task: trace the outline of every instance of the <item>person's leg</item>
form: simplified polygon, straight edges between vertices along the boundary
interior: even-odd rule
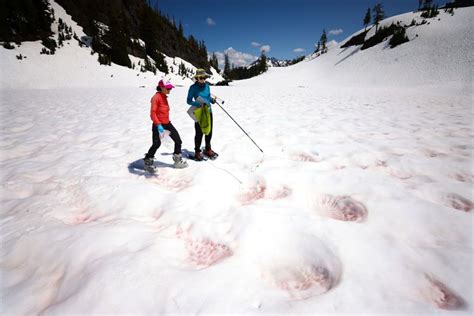
[[[145,159],[152,158],[154,158],[154,156],[156,152],[160,146],[161,145],[161,141],[159,136],[159,132],[157,130],[156,126],[152,125],[152,139],[153,143],[148,152],[145,156]]]
[[[195,152],[200,152],[201,150],[200,148],[201,146],[203,134],[201,129],[199,123],[195,122],[195,136],[194,140],[195,144]]]
[[[170,137],[174,142],[174,154],[181,154],[181,150],[182,142],[179,134],[175,127],[171,123],[165,124],[163,125],[164,129],[170,131]]]
[[[211,148],[211,141],[214,128],[213,123],[213,116],[212,111],[210,114],[211,130],[209,134],[207,135],[205,135],[205,148],[206,150],[210,150]]]
[[[186,161],[182,159],[181,148],[182,142],[180,138],[179,134],[175,127],[171,123],[163,125],[164,129],[169,130],[171,139],[174,141],[175,147],[174,145],[174,150],[173,159],[175,168],[186,168],[188,165]]]

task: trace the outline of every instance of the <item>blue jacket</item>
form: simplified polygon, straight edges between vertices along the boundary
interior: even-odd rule
[[[192,106],[198,107],[202,105],[198,102],[196,100],[199,96],[205,100],[208,105],[209,103],[210,111],[212,111],[212,110],[210,106],[211,104],[215,103],[215,101],[211,96],[209,85],[206,83],[203,85],[199,85],[197,82],[190,86],[188,93],[187,99],[187,103]]]

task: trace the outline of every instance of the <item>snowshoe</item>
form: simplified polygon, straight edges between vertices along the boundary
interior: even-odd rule
[[[204,155],[200,152],[195,152],[194,154],[188,153],[187,158],[195,161],[200,161],[207,160],[207,157],[203,156]]]
[[[218,157],[218,154],[211,149],[208,149],[204,151],[204,155],[208,157],[209,159],[214,160]]]
[[[173,154],[174,167],[180,169],[188,167],[188,165],[186,161],[183,158],[181,154]]]
[[[156,171],[155,167],[154,166],[154,159],[152,158],[144,158],[144,170],[145,170],[151,173],[155,173]]]

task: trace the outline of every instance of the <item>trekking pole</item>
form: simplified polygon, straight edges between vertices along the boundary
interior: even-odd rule
[[[235,120],[216,100],[216,103],[234,122],[245,134],[256,146],[263,154],[263,151],[255,142],[248,134]],[[219,98],[222,102],[223,104],[224,102],[223,100]],[[214,97],[216,98],[215,95]]]

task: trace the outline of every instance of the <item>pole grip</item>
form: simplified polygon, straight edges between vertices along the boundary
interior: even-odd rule
[[[226,102],[224,100],[219,97],[215,95],[211,94],[211,96],[217,100],[218,98],[222,103],[223,104]]]

